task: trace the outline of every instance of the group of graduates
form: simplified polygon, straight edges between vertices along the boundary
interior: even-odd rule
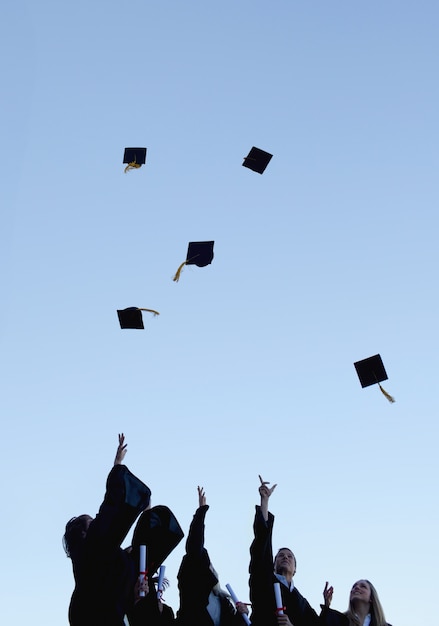
[[[230,586],[227,592],[221,588],[218,575],[204,546],[205,517],[208,510],[204,488],[198,487],[198,507],[191,522],[186,542],[186,550],[177,575],[180,601],[177,613],[162,601],[163,580],[157,574],[166,558],[185,535],[172,512],[165,506],[150,507],[151,490],[123,464],[127,446],[121,433],[113,467],[108,475],[104,499],[96,516],[82,515],[72,518],[66,525],[63,543],[67,556],[71,557],[75,584],[69,607],[69,626],[142,626],[272,626],[388,626],[375,587],[367,580],[358,580],[351,589],[348,610],[343,613],[330,608],[333,590],[327,583],[323,592],[324,602],[318,615],[296,588],[293,579],[296,569],[296,559],[290,548],[281,548],[273,559],[272,540],[274,517],[268,510],[269,499],[276,486],[260,479],[260,505],[256,506],[253,541],[250,547],[249,583],[251,605],[238,601]],[[135,524],[131,546],[124,549],[120,546]],[[141,569],[141,549],[145,555],[145,570]]]

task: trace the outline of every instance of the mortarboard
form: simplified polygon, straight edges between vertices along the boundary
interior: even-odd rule
[[[372,386],[370,385],[378,384],[381,391],[390,402],[395,402],[394,398],[384,390],[380,383],[388,378],[381,356],[378,354],[360,361],[355,362],[354,365],[362,387]]]
[[[195,265],[199,267],[204,267],[211,263],[214,255],[213,251],[214,241],[206,241],[202,242],[190,242],[188,245],[188,249],[186,259],[179,267],[173,279],[176,282],[178,282],[182,270],[185,265]]]
[[[132,307],[120,310],[117,310],[117,312],[121,328],[124,329],[144,329],[144,327],[142,315],[142,311],[150,312],[155,316],[160,315],[157,311],[149,309],[144,308]]]
[[[141,167],[146,161],[146,155],[147,149],[138,147],[139,148],[125,148],[123,162],[125,164],[127,164],[124,171],[125,173],[132,169],[137,169]]]
[[[248,168],[260,174],[264,172],[273,155],[256,147],[252,147],[247,157],[244,157],[243,166]]]
[[[147,545],[147,573],[152,576],[168,556],[180,542],[185,535],[180,525],[175,516],[169,508],[163,505],[159,505],[144,511],[139,518],[135,527],[133,534],[132,543],[133,555],[137,563],[140,545]]]

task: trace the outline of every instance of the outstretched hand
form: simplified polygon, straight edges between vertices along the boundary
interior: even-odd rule
[[[198,486],[197,488],[198,492],[199,502],[199,507],[206,505],[206,497],[205,492],[203,487]]]
[[[271,488],[267,486],[270,484],[268,481],[264,481],[260,475],[259,476],[260,484],[259,488],[259,492],[261,499],[260,507],[263,518],[267,523],[268,519],[268,504],[269,498],[273,492],[277,485],[275,483]]]
[[[259,491],[260,497],[268,500],[269,496],[270,497],[277,485],[278,484],[274,484],[271,488],[267,486],[271,483],[268,481],[263,481],[262,477],[259,475],[260,482]]]
[[[332,586],[328,587],[328,581],[326,581],[324,591],[323,589],[324,605],[329,608],[330,605],[332,601],[333,592],[333,588]]]
[[[118,435],[119,443],[116,454],[114,462],[114,465],[121,464],[122,464],[127,451],[127,444],[123,443],[125,442],[125,438],[123,433],[122,433]]]

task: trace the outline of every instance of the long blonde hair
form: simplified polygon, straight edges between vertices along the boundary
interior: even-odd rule
[[[370,604],[371,626],[387,626],[387,624],[382,606],[375,588],[369,580],[364,579],[368,584],[370,588]],[[351,600],[350,600],[348,609],[345,613],[349,620],[349,626],[362,626],[354,610]]]

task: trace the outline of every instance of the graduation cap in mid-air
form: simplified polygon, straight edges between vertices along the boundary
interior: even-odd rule
[[[255,147],[252,147],[248,155],[244,159],[242,165],[260,174],[264,172],[271,159],[273,155],[265,151]]]
[[[212,262],[214,255],[213,251],[214,241],[206,241],[202,242],[190,242],[188,245],[188,249],[185,262],[181,263],[173,279],[177,283],[181,273],[185,265],[195,265],[199,267],[205,267]]]
[[[123,329],[144,329],[143,319],[142,315],[142,311],[150,312],[155,316],[160,315],[157,311],[150,309],[134,307],[129,307],[121,310],[117,310],[120,326]]]
[[[137,169],[141,167],[146,161],[146,155],[147,149],[143,147],[139,147],[135,148],[125,148],[123,162],[125,164],[127,164],[124,170],[125,173],[132,169]]]
[[[147,575],[152,576],[158,569],[169,555],[180,542],[185,535],[178,521],[172,511],[167,506],[159,505],[144,511],[139,518],[135,527],[132,540],[132,551],[135,562],[139,562],[140,545],[146,545],[147,549]]]
[[[365,387],[377,384],[383,394],[391,403],[395,402],[394,398],[384,390],[380,383],[388,378],[381,356],[378,354],[371,357],[355,362],[354,365],[362,387]]]

